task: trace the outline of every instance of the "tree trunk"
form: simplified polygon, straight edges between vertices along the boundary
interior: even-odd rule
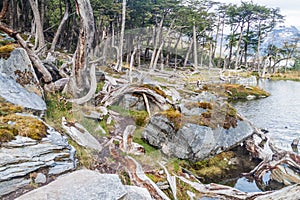
[[[0,13],[0,19],[1,21],[2,17],[3,19],[6,14],[9,8],[8,4],[9,6],[9,1],[11,0],[4,0],[2,4],[2,9]]]
[[[122,69],[123,59],[123,48],[125,27],[126,13],[126,0],[123,0],[122,5],[122,17],[121,32],[120,36],[119,51],[119,66],[117,66],[118,71],[120,71]]]
[[[42,55],[45,51],[46,50],[42,50],[45,46],[45,42],[43,29],[43,25],[42,23],[40,14],[37,3],[33,0],[29,0],[29,2],[31,6],[34,16],[35,26],[37,39],[36,37],[37,42],[38,40],[38,45],[37,47],[39,51],[40,49],[42,53]]]
[[[241,25],[241,30],[239,38],[238,45],[236,53],[235,68],[235,70],[237,70],[239,63],[239,53],[242,39],[243,33],[244,24]]]
[[[183,67],[185,68],[187,64],[189,56],[190,55],[193,44],[193,40],[191,40],[189,45],[188,50],[186,54]]]
[[[223,19],[222,24],[222,28],[221,37],[220,46],[219,44],[220,48],[220,53],[219,51],[218,65],[217,63],[218,67],[221,67],[221,61],[222,55],[222,51],[223,47],[222,49],[223,44],[224,32],[224,23],[225,25],[224,21]],[[225,60],[224,61],[225,63]]]
[[[88,59],[90,59],[93,50],[94,36],[95,31],[93,11],[89,0],[75,0],[76,5],[77,13],[80,17],[80,21],[81,23],[78,43],[77,48],[74,55],[74,60],[72,74],[70,84],[72,84],[69,92],[76,96],[83,92],[88,90],[90,86],[86,77],[88,77],[88,73],[89,69],[88,64]]]
[[[195,24],[194,22],[193,29],[193,37],[194,51],[194,61],[195,69],[198,70],[198,63],[197,48],[197,43],[196,28]]]

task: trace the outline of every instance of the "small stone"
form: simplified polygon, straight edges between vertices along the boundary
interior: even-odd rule
[[[42,173],[38,173],[35,179],[35,183],[40,184],[41,183],[42,184],[46,183],[47,179],[45,175]]]
[[[158,173],[161,175],[165,174],[164,173],[164,170],[160,170]]]

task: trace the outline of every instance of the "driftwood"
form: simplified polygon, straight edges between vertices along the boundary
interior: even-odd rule
[[[114,103],[125,94],[132,93],[145,94],[154,102],[160,107],[164,104],[166,103],[166,98],[165,98],[154,91],[148,88],[140,86],[131,86],[126,84],[116,89],[104,97],[101,102],[102,103],[106,106],[109,106],[113,104]]]
[[[152,180],[145,175],[141,166],[136,160],[131,157],[128,156],[124,159],[126,159],[127,166],[131,180],[138,186],[140,186],[146,188],[150,193],[153,198],[159,200],[170,200],[170,198],[161,190],[159,188]]]
[[[174,200],[177,200],[177,193],[176,180],[176,176],[171,176],[168,171],[166,167],[163,164],[159,163],[160,165],[164,170],[166,174],[168,183],[169,183],[172,193]]]
[[[91,84],[89,92],[84,96],[80,98],[77,99],[73,99],[67,100],[73,103],[80,104],[82,104],[88,102],[95,94],[97,86],[97,82],[95,72],[95,66],[96,65],[92,64],[90,71]]]
[[[257,180],[262,183],[262,179],[266,173],[271,172],[270,178],[278,182],[280,182],[286,185],[290,185],[296,183],[300,183],[300,177],[298,173],[297,173],[300,169],[300,156],[293,152],[278,149],[270,142],[269,138],[265,136],[262,132],[258,130],[253,136],[246,141],[246,146],[247,150],[251,153],[253,157],[256,157],[262,159],[261,163],[248,173],[242,174],[248,176],[253,176]]]
[[[225,199],[223,200],[230,199],[254,199],[259,196],[267,195],[271,193],[270,191],[266,192],[260,192],[250,193],[242,192],[234,188],[227,186],[211,183],[213,184],[209,184],[205,185],[199,182],[194,182],[187,179],[181,176],[176,176],[179,180],[189,185],[193,188],[202,196],[206,196],[215,198],[220,199]]]

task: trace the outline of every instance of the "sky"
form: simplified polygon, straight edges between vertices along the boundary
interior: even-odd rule
[[[288,26],[293,25],[297,27],[300,31],[300,0],[253,0],[253,3],[261,5],[264,5],[268,7],[275,8],[280,8],[281,12],[282,15],[285,16],[285,21],[284,25]],[[231,3],[238,4],[242,1],[240,0],[214,0],[216,1],[224,3]],[[249,3],[249,0],[245,0],[243,1],[248,1]]]

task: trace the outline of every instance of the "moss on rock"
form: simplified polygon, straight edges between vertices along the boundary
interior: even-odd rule
[[[11,122],[13,124],[12,127],[16,129],[18,133],[18,135],[28,137],[35,140],[41,140],[42,138],[47,136],[47,128],[45,124],[40,120],[33,117],[17,115],[15,114],[11,114],[3,117],[1,119],[2,122],[5,123]]]
[[[238,99],[246,99],[250,96],[254,96],[255,98],[259,98],[268,97],[270,94],[262,89],[258,87],[249,86],[245,86],[238,84],[222,84],[214,85],[216,84],[212,84],[208,85],[203,86],[203,90],[215,92],[221,96],[227,97],[229,100]]]

